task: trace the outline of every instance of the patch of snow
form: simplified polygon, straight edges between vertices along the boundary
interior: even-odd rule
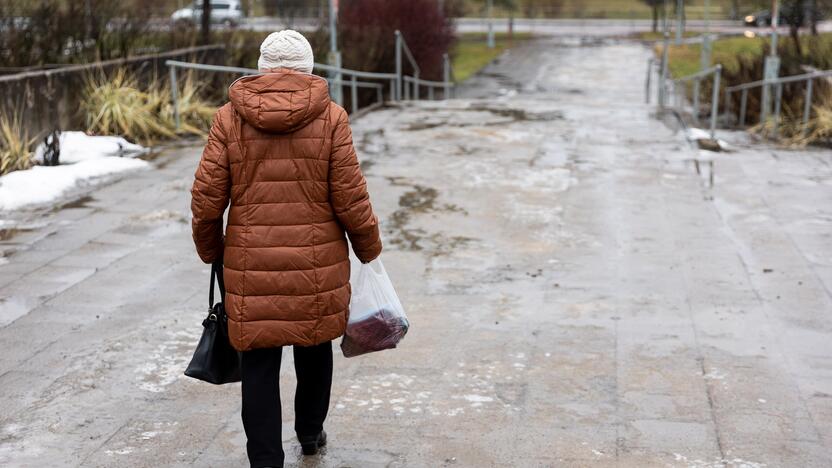
[[[763,468],[768,466],[764,463],[753,462],[738,458],[728,459],[715,459],[711,461],[698,459],[690,460],[686,457],[677,453],[673,453],[676,462],[680,462],[688,468]],[[670,466],[677,466],[675,465],[667,465]]]
[[[691,127],[686,129],[685,135],[688,140],[693,141],[701,140],[710,139],[710,133],[705,130],[693,127]]]
[[[717,380],[723,380],[726,376],[726,375],[715,368],[714,368],[702,376],[706,379]]]
[[[117,157],[102,157],[102,158],[86,160],[75,164],[48,167],[44,166],[36,166],[28,170],[16,171],[0,177],[0,211],[10,211],[29,206],[46,204],[59,199],[67,193],[80,187],[92,185],[104,177],[123,172],[145,168],[149,166],[148,162],[137,159],[129,159]]]
[[[121,449],[115,450],[105,450],[105,454],[109,456],[118,455],[126,455],[130,454],[134,451],[134,447],[126,447]]]
[[[162,393],[166,387],[181,378],[190,358],[194,343],[198,340],[201,331],[194,329],[193,330],[167,331],[167,339],[156,347],[156,349],[147,356],[147,360],[135,371],[140,378],[139,388],[152,393]]]
[[[492,402],[493,398],[485,396],[473,394],[468,394],[470,395],[463,395],[463,397],[462,398],[469,402],[476,403]]]
[[[59,163],[68,164],[105,157],[133,157],[146,153],[148,149],[136,144],[132,143],[121,137],[111,136],[90,136],[80,131],[68,131],[60,133],[60,154]],[[42,142],[35,150],[35,160],[42,163],[45,150],[45,146]]]

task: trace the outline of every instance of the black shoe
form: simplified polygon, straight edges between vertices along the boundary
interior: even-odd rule
[[[317,454],[320,448],[326,445],[327,439],[326,432],[322,430],[318,435],[306,437],[302,436],[297,436],[301,446],[303,454],[307,456]]]

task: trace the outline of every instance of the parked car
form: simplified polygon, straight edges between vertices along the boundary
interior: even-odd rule
[[[243,20],[244,16],[241,4],[239,0],[211,0],[210,18],[212,23],[225,25],[229,27],[236,27]],[[195,0],[192,4],[187,7],[175,11],[171,16],[172,23],[180,24],[195,25],[200,24],[203,12],[201,0]]]
[[[744,20],[745,26],[760,27],[770,26],[772,21],[771,12],[768,10],[762,10],[745,16]],[[778,18],[778,22],[782,24],[782,17]]]

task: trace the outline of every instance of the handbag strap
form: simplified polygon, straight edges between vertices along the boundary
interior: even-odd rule
[[[209,309],[213,309],[214,304],[214,296],[215,278],[219,285],[221,301],[224,301],[225,291],[223,273],[223,268],[222,261],[218,260],[212,264],[212,269],[210,281],[209,300]]]

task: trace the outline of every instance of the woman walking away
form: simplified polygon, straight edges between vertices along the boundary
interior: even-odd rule
[[[367,264],[382,252],[377,219],[372,210],[364,176],[360,171],[345,110],[330,100],[326,80],[311,74],[314,56],[307,40],[298,32],[286,30],[270,34],[261,45],[258,65],[262,74],[238,79],[229,89],[230,102],[217,111],[192,189],[193,237],[199,257],[208,264],[223,259],[229,336],[233,347],[242,352],[242,418],[247,440],[247,452],[252,467],[283,466],[284,456],[281,440],[281,406],[279,398],[279,371],[283,346],[293,346],[297,386],[295,401],[295,430],[305,455],[315,454],[327,441],[323,426],[329,406],[333,362],[331,341],[345,333],[350,297],[350,265],[345,231],[359,260]],[[227,225],[223,238],[223,214],[230,201]]]

